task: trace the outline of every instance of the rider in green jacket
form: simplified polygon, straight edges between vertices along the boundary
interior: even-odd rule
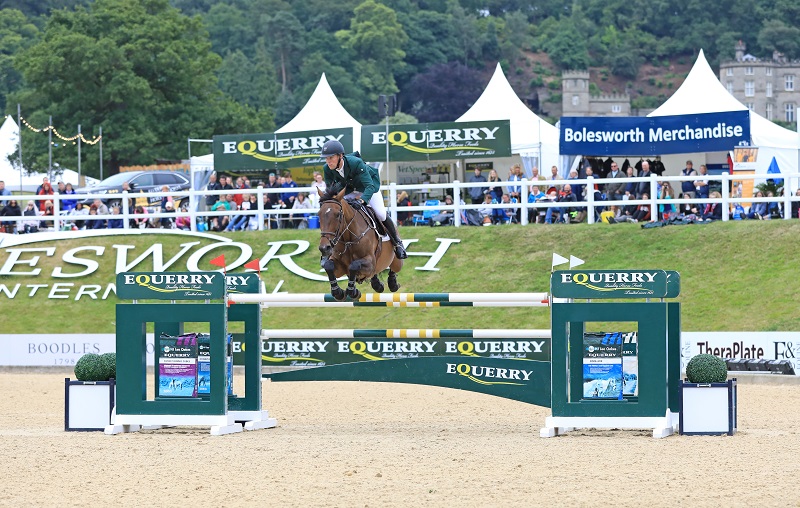
[[[354,154],[345,155],[343,146],[338,140],[329,140],[323,146],[322,155],[327,160],[324,169],[324,179],[328,189],[337,184],[346,189],[346,193],[357,191],[361,192],[361,199],[348,201],[351,205],[357,208],[367,203],[374,211],[379,220],[383,222],[395,248],[395,255],[400,259],[406,259],[407,255],[394,223],[387,215],[383,197],[380,191],[380,179],[376,169],[366,164],[361,158]]]

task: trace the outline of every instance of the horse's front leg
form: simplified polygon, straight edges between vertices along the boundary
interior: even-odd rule
[[[340,288],[335,275],[335,262],[329,258],[323,258],[321,261],[321,265],[328,276],[331,288],[331,294],[337,301],[341,301],[345,299],[345,292]]]
[[[355,285],[359,275],[366,267],[366,263],[365,259],[361,258],[359,259],[355,259],[350,263],[348,277],[349,278],[346,293],[347,297],[353,300],[356,300],[360,298],[361,294],[360,290],[357,289]]]

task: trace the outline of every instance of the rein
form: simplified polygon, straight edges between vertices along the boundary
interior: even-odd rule
[[[327,199],[320,204],[330,203],[338,205],[340,209],[337,215],[337,226],[336,230],[332,232],[328,231],[321,231],[321,237],[328,237],[332,247],[335,248],[347,232],[356,239],[344,243],[344,249],[345,251],[352,246],[360,242],[363,237],[371,230],[368,226],[359,236],[351,230],[351,226],[354,222],[358,211],[354,210],[353,216],[344,226],[344,206],[340,201],[333,199]]]

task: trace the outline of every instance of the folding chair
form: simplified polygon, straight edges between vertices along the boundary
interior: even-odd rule
[[[414,226],[421,225],[428,225],[431,218],[439,214],[441,212],[437,209],[431,209],[429,210],[425,210],[420,214],[414,214],[412,217],[412,222]],[[428,207],[433,206],[440,206],[440,200],[426,200],[424,206]]]

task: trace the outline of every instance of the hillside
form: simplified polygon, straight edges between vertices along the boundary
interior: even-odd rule
[[[667,269],[681,272],[684,331],[800,331],[796,302],[800,301],[800,286],[793,284],[798,269],[787,261],[795,258],[800,221],[734,222],[643,230],[636,225],[504,226],[488,228],[402,228],[401,234],[406,241],[418,239],[409,246],[409,252],[434,252],[446,238],[461,240],[449,246],[432,271],[417,270],[431,259],[412,255],[399,277],[404,292],[546,292],[553,252],[586,260],[586,269]],[[109,333],[115,331],[114,295],[103,301],[102,297],[114,279],[115,266],[133,265],[133,271],[153,270],[152,254],[137,264],[133,262],[155,244],[163,246],[163,260],[175,263],[168,270],[185,271],[188,261],[207,268],[209,260],[223,253],[229,261],[240,257],[242,245],[198,251],[216,241],[173,235],[149,235],[67,240],[23,246],[37,251],[13,251],[6,247],[0,254],[0,264],[16,272],[42,271],[37,275],[0,275],[0,302],[4,318],[3,333]],[[544,309],[401,309],[381,308],[350,310],[284,309],[264,312],[266,323],[275,327],[343,327],[504,328],[518,326],[544,328],[550,325]],[[328,283],[304,279],[289,272],[282,263],[293,260],[301,270],[319,273],[318,230],[235,233],[230,238],[252,247],[252,257],[271,257],[262,275],[268,291],[328,292]],[[82,273],[87,266],[61,260],[67,251],[99,265],[93,274],[71,278],[54,278],[54,269],[67,274]],[[76,300],[79,288],[96,287],[96,299],[85,295]],[[46,285],[31,296],[33,284]],[[292,242],[279,247],[273,242]],[[85,250],[94,245],[101,251]]]

